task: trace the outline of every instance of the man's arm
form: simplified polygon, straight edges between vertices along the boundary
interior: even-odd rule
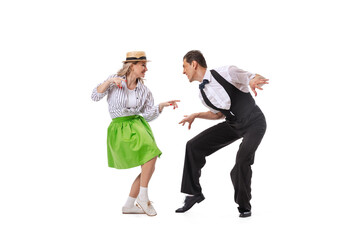
[[[189,124],[188,128],[190,131],[192,123],[196,119],[194,118],[199,118],[211,120],[215,120],[223,118],[224,116],[221,112],[215,113],[213,113],[210,111],[206,112],[194,113],[190,115],[186,115],[184,116],[185,118],[178,124],[182,124],[184,126],[187,121]]]
[[[248,84],[250,88],[254,93],[256,97],[257,95],[256,88],[263,91],[262,87],[264,84],[268,84],[269,80],[258,74],[257,75],[256,73],[254,78],[254,74],[238,68],[238,67],[234,66],[230,66],[229,69],[229,74],[233,82],[237,83],[241,87],[238,89],[244,92],[248,92],[249,91],[248,86]]]

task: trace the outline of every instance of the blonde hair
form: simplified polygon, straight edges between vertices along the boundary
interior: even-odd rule
[[[131,72],[131,66],[136,64],[139,62],[124,62],[123,67],[117,72],[117,76],[123,76],[127,77]],[[144,79],[143,78],[139,78],[135,80],[138,82],[139,81],[142,83],[144,83]]]

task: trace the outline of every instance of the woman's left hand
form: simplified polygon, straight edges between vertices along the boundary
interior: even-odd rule
[[[159,110],[161,113],[164,107],[173,106],[173,110],[174,109],[178,108],[177,102],[180,102],[180,100],[173,100],[165,102],[159,104]]]

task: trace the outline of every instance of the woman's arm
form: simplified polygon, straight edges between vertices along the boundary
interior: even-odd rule
[[[151,121],[155,119],[159,116],[160,112],[159,105],[154,105],[154,99],[151,92],[147,88],[147,93],[146,93],[144,105],[141,109],[140,111],[147,122]]]
[[[116,76],[111,76],[113,77],[109,77],[107,80],[97,87],[98,94],[99,93],[104,93],[109,88],[112,83],[116,84],[119,88],[122,88],[122,82],[126,82],[126,79]]]
[[[173,100],[165,102],[159,104],[159,109],[160,113],[161,113],[164,107],[173,106],[173,110],[174,109],[178,108],[177,102],[180,102],[180,100]]]
[[[93,101],[98,101],[100,100],[108,94],[109,90],[113,87],[114,79],[116,75],[110,75],[104,82],[100,84],[96,87],[93,90],[91,97]]]
[[[108,88],[109,88],[111,83],[113,82],[112,78],[109,78],[97,87],[97,92],[100,93],[105,93]]]

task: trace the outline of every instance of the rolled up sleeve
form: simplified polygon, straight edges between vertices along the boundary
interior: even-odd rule
[[[149,91],[148,91],[144,105],[141,111],[142,114],[146,121],[151,121],[155,119],[159,116],[160,112],[159,109],[159,105],[154,105],[154,100],[151,92]]]
[[[235,66],[230,66],[229,69],[229,73],[231,80],[239,86],[241,91],[245,92],[249,92],[249,83],[251,79],[255,77],[256,74],[243,70]]]
[[[114,85],[112,82],[109,86],[107,90],[103,93],[99,93],[97,90],[98,87],[105,82],[110,78],[114,77],[114,75],[110,75],[104,82],[99,84],[94,88],[92,92],[91,99],[94,101],[99,101],[108,94],[111,89],[112,89]]]

